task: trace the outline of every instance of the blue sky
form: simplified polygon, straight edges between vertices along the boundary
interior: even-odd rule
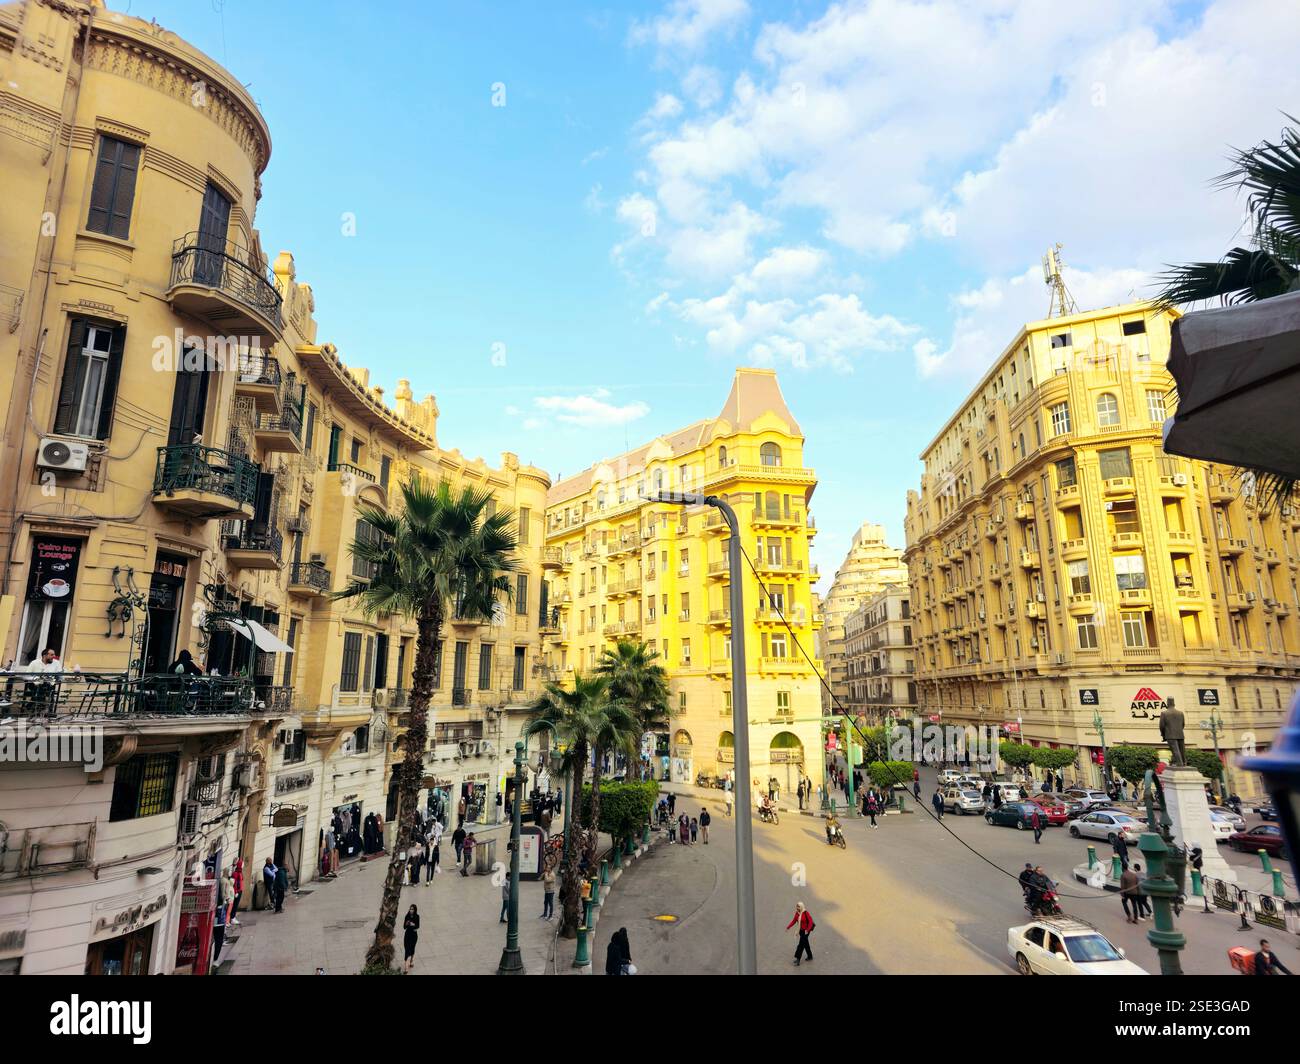
[[[1050,242],[1063,242],[1068,281],[1080,306],[1102,306],[1143,294],[1162,263],[1216,257],[1239,236],[1241,202],[1208,188],[1228,149],[1274,135],[1300,104],[1300,5],[1252,1],[1101,0],[1085,5],[1005,0],[863,0],[839,4],[688,0],[606,7],[574,3],[388,4],[133,0],[130,14],[156,19],[231,69],[258,101],[272,129],[273,151],[257,220],[267,252],[289,249],[316,296],[321,334],[390,393],[399,376],[440,401],[439,442],[496,461],[502,449],[563,475],[720,409],[736,364],[772,365],[807,436],[806,460],[821,476],[814,502],[824,589],[859,522],[880,521],[900,547],[906,492],[920,478],[917,454],[1020,325],[1048,308],[1037,262]],[[343,235],[342,217],[355,214],[356,236]]]

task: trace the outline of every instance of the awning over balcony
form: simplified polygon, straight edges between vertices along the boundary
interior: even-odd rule
[[[270,653],[294,653],[294,649],[259,623],[249,618],[235,617],[222,618],[231,629],[254,643],[260,651]]]
[[[1300,477],[1300,418],[1295,417],[1300,389],[1300,292],[1257,302],[1190,313],[1173,324],[1168,367],[1178,386],[1178,412],[1164,424],[1164,447],[1168,453],[1235,466],[1255,468],[1289,477]]]

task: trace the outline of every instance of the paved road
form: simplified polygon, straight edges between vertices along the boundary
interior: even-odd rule
[[[1062,885],[1065,910],[1093,922],[1145,969],[1158,970],[1156,955],[1144,937],[1151,924],[1127,925],[1117,896],[1093,890],[1073,881],[1071,868],[1086,859],[1086,842],[1071,839],[1063,828],[1050,828],[1036,846],[1031,833],[986,825],[982,818],[948,815],[941,826],[924,812],[880,818],[877,830],[860,820],[846,824],[847,851],[827,847],[821,819],[794,814],[783,816],[780,825],[754,824],[759,972],[790,972],[796,933],[784,931],[797,900],[804,900],[819,924],[812,938],[816,961],[797,970],[801,973],[1012,973],[1005,947],[1007,928],[1027,920],[1015,875],[1031,859]],[[635,962],[645,974],[725,973],[735,968],[734,822],[726,820],[719,799],[708,797],[713,823],[711,845],[659,847],[611,895],[597,929],[595,959],[603,959],[606,937],[620,926],[628,926]],[[1189,940],[1182,962],[1189,973],[1225,973],[1227,948],[1239,944],[1256,945],[1259,933],[1238,933],[1234,917],[1187,911],[1179,923]],[[1271,931],[1268,936],[1288,967],[1300,972],[1300,952],[1295,935]],[[698,814],[697,798],[680,799],[676,808]],[[678,918],[672,923],[654,919],[664,914]]]

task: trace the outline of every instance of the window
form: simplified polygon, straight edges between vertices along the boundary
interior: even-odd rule
[[[306,760],[307,734],[304,729],[296,729],[291,732],[289,739],[283,747],[283,764],[287,765],[300,763]]]
[[[379,480],[381,486],[386,490],[388,490],[391,472],[391,458],[387,455],[381,456]]]
[[[1052,349],[1066,348],[1072,346],[1072,334],[1067,332],[1052,335],[1050,341],[1050,345]]]
[[[528,578],[527,574],[518,574],[516,578],[515,601],[515,611],[517,615],[526,615],[528,612]]]
[[[1129,338],[1130,345],[1135,352],[1136,362],[1146,362],[1150,360],[1150,350],[1145,321],[1132,321],[1121,324],[1124,337]]]
[[[433,688],[436,689],[440,688],[442,678],[443,640],[435,641],[433,657]]]
[[[770,646],[770,656],[774,658],[781,659],[786,658],[786,639],[784,633],[776,633],[772,635]]]
[[[489,690],[491,686],[491,675],[493,644],[481,644],[480,651],[478,679],[478,690]]]
[[[514,691],[522,691],[525,686],[526,648],[522,646],[515,646],[514,652],[512,686]]]
[[[359,466],[361,459],[362,443],[359,439],[353,438],[351,442],[350,457],[351,464],[355,466]]]
[[[101,134],[99,154],[96,165],[86,228],[91,231],[108,235],[124,240],[128,238],[139,160],[140,147]]]
[[[1069,562],[1067,567],[1071,584],[1071,594],[1080,595],[1091,594],[1090,576],[1087,560],[1078,560]]]
[[[530,540],[530,532],[531,510],[527,507],[520,507],[518,514],[518,542],[520,546],[525,546],[529,544]]]
[[[1164,392],[1157,390],[1147,389],[1146,394],[1149,420],[1154,423],[1163,423],[1167,416]]]
[[[363,519],[358,519],[355,528],[355,539],[357,543],[369,546],[378,544],[382,538],[378,528]],[[351,571],[353,576],[362,579],[372,579],[378,571],[377,563],[373,563],[353,554]]]
[[[1147,646],[1147,636],[1144,613],[1139,612],[1121,612],[1121,619],[1125,648],[1143,648]]]
[[[173,752],[135,755],[120,765],[115,770],[109,820],[114,822],[141,818],[170,812],[173,806],[176,779],[180,754]]]
[[[1095,616],[1091,615],[1077,618],[1076,623],[1077,642],[1079,650],[1090,650],[1097,649],[1098,645]]]
[[[372,690],[374,674],[374,636],[367,634],[364,640],[364,666],[361,673],[361,691],[366,692]]]
[[[355,729],[350,738],[350,752],[353,754],[363,754],[369,752],[369,725],[364,725]]]
[[[689,638],[681,640],[681,665],[689,667],[691,663],[691,646]]]
[[[1057,474],[1057,483],[1058,489],[1073,486],[1078,483],[1075,460],[1072,456],[1055,462]]]
[[[1099,395],[1097,399],[1097,422],[1099,427],[1106,427],[1117,426],[1120,422],[1118,402],[1115,395],[1107,392]]]
[[[1143,589],[1147,587],[1144,559],[1143,554],[1128,554],[1124,555],[1116,555],[1113,560],[1119,591]]]
[[[305,432],[305,442],[304,444],[306,453],[311,454],[313,450],[315,428],[318,415],[318,406],[313,402],[308,402]]]
[[[108,439],[125,337],[125,326],[103,324],[74,317],[71,321],[69,341],[54,424],[54,433]]]
[[[760,450],[760,460],[762,465],[767,466],[782,466],[782,454],[779,445],[769,442],[761,445]]]
[[[1119,448],[1118,449],[1104,450],[1098,452],[1100,474],[1103,480],[1107,480],[1119,478],[1129,478],[1133,476],[1129,448]]]
[[[362,638],[360,632],[345,632],[344,637],[342,663],[340,677],[340,690],[344,692],[357,692],[359,685]]]
[[[728,463],[727,447],[721,445],[718,450],[718,463],[719,467],[725,467]]]
[[[683,712],[686,710],[686,692],[682,690],[679,694],[679,710]]]
[[[1053,436],[1059,436],[1070,432],[1070,422],[1068,401],[1053,405],[1049,409],[1050,418]]]
[[[780,690],[776,692],[776,706],[777,716],[787,717],[791,717],[791,704],[790,691],[786,690]]]

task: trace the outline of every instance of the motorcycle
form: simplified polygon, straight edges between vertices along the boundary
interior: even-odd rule
[[[842,849],[846,849],[846,841],[839,824],[828,827],[829,834],[828,843],[837,846]]]
[[[776,808],[766,808],[760,805],[758,808],[758,820],[773,824],[779,824],[779,816]]]
[[[1031,916],[1038,917],[1055,916],[1062,915],[1063,911],[1059,905],[1057,893],[1053,889],[1039,892],[1025,892],[1025,907]]]

